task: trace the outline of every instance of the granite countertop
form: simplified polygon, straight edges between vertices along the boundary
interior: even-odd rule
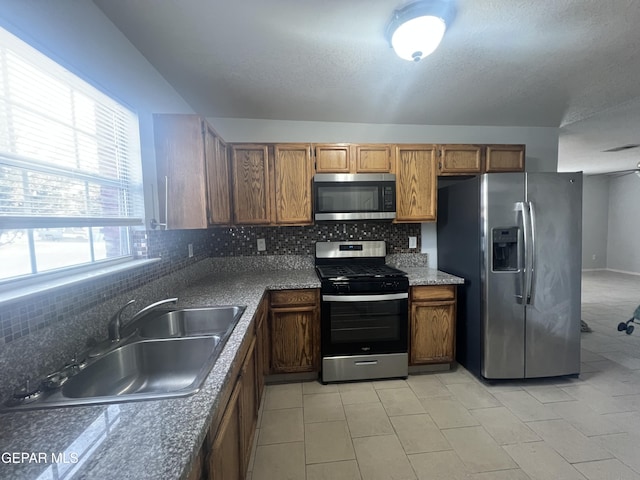
[[[61,477],[79,479],[178,479],[187,477],[193,459],[199,450],[214,412],[217,408],[221,391],[230,380],[228,376],[233,364],[240,361],[236,355],[265,289],[319,288],[320,283],[313,268],[293,270],[252,271],[243,273],[224,272],[209,276],[177,294],[180,307],[232,304],[247,305],[245,311],[199,392],[189,397],[154,401],[126,402],[99,406],[73,407],[28,411],[0,415],[0,478],[22,479],[59,478],[52,474],[55,469]],[[461,284],[463,279],[424,267],[404,267],[411,285],[446,284]]]
[[[425,267],[398,267],[402,270],[407,273],[410,286],[431,285],[440,285],[455,284],[459,285],[464,284],[464,279],[438,270]]]

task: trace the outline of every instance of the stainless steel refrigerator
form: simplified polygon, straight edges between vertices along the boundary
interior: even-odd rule
[[[453,183],[438,190],[438,221],[437,225],[438,269],[466,279],[458,292],[456,359],[470,371],[487,379],[509,379],[546,377],[579,374],[580,363],[582,172],[574,173],[492,173]]]

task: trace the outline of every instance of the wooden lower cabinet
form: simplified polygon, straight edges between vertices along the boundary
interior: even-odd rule
[[[241,385],[240,393],[241,397],[240,411],[242,446],[241,464],[242,468],[242,472],[246,472],[248,467],[256,424],[257,420],[259,404],[257,402],[257,390],[256,379],[257,373],[255,348],[256,342],[254,338],[250,346],[241,370],[240,377],[238,381]]]
[[[242,456],[243,458],[242,445],[241,404],[241,392],[242,386],[240,381],[235,386],[211,445],[211,449],[208,453],[207,470],[209,480],[242,480],[244,477],[244,471],[242,471]]]
[[[256,320],[256,376],[257,404],[260,405],[264,391],[265,383],[265,377],[269,372],[269,352],[268,323],[267,319],[268,313],[268,293],[262,299],[255,316]]]
[[[214,415],[207,440],[200,453],[200,457],[206,457],[204,472],[198,476],[196,463],[192,469],[189,480],[205,479],[212,480],[244,480],[247,471],[256,427],[259,408],[264,386],[264,375],[260,352],[264,345],[261,335],[266,327],[266,312],[267,302],[263,300],[253,319],[256,326],[256,334],[249,337],[241,348],[245,352],[243,361],[240,366],[235,366],[231,375],[236,379],[233,387],[229,386],[221,394],[221,398],[225,398],[232,387],[232,391],[222,414]]]
[[[319,296],[319,292],[316,288],[305,290],[288,290],[271,292],[271,299],[269,319],[270,367],[270,373],[290,373],[313,372],[319,370],[320,356]]]
[[[453,362],[455,358],[455,342],[456,302],[456,287],[452,285],[440,285],[436,286],[416,286],[411,288],[410,319],[410,365],[421,365],[426,364],[449,363]]]

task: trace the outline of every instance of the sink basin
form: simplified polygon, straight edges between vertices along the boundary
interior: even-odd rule
[[[185,395],[197,391],[200,382],[208,372],[208,361],[220,341],[220,337],[209,337],[187,338],[167,340],[148,340],[131,343],[115,349],[102,357],[68,380],[62,387],[62,394],[69,398],[108,397],[128,395],[136,395],[140,398],[155,398]]]
[[[221,337],[231,332],[245,309],[245,306],[217,306],[211,307],[175,310],[157,315],[148,315],[135,322],[130,328],[137,328],[139,336],[145,338],[159,338],[182,337],[209,335],[217,335]]]
[[[27,394],[20,390],[0,407],[0,412],[37,409],[75,405],[84,405],[167,398],[186,396],[197,392],[206,378],[246,307],[242,306],[217,306],[212,307],[162,311],[154,310],[133,321],[123,329],[121,342],[115,343],[103,342],[105,348],[96,356],[88,355],[85,367],[64,368],[45,377],[36,388],[29,390]]]

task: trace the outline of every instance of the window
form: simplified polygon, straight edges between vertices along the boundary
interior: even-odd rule
[[[66,268],[125,258],[131,254],[129,226],[142,224],[143,196],[142,190],[138,120],[135,114],[8,32],[0,30],[0,283]]]

